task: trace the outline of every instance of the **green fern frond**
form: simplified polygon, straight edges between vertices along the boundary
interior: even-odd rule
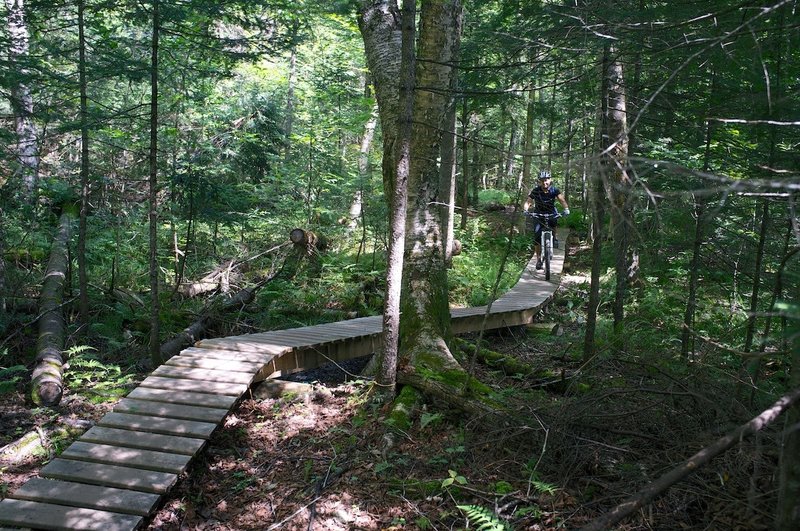
[[[479,531],[510,531],[510,527],[503,521],[491,510],[481,506],[473,505],[458,505],[457,507],[464,512],[471,523],[477,526],[476,529]]]

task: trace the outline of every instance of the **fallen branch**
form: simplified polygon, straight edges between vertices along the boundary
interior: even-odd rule
[[[768,409],[727,435],[719,439],[711,445],[699,451],[683,463],[665,474],[642,489],[637,493],[618,505],[602,516],[595,519],[581,529],[581,531],[599,531],[612,528],[617,523],[646,505],[671,486],[680,481],[721,454],[746,438],[754,434],[770,424],[782,413],[788,409],[800,399],[800,388],[782,397]]]
[[[231,297],[227,297],[221,304],[212,304],[199,318],[173,338],[162,344],[160,348],[162,359],[167,359],[180,353],[180,351],[202,338],[206,330],[215,320],[216,313],[223,313],[235,309],[240,309],[253,301],[258,290],[275,278],[277,273],[262,280],[253,286],[241,290]]]

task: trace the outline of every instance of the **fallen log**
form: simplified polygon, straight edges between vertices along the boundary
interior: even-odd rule
[[[199,280],[194,282],[188,282],[181,284],[178,288],[178,293],[185,297],[190,298],[207,293],[215,291],[226,292],[226,288],[231,285],[231,277],[236,269],[242,264],[233,260],[229,260],[219,266]]]
[[[62,307],[63,294],[68,264],[68,245],[73,218],[73,214],[65,211],[59,218],[59,228],[51,246],[49,259],[40,295],[40,315],[38,319],[38,332],[35,363],[32,375],[31,399],[37,406],[53,406],[59,403],[63,394],[63,361],[62,354],[65,332],[65,323]]]
[[[176,336],[161,345],[160,352],[163,360],[178,354],[186,347],[190,346],[203,337],[207,329],[214,321],[217,313],[224,313],[232,309],[241,308],[253,301],[258,290],[272,280],[277,275],[272,275],[255,285],[241,290],[231,297],[225,297],[222,302],[214,301],[206,311],[195,321]]]
[[[290,231],[290,240],[297,248],[301,248],[305,247],[306,252],[309,256],[316,251],[324,251],[327,247],[328,243],[325,238],[311,231],[299,228],[295,228]]]
[[[62,418],[56,426],[34,429],[14,441],[0,448],[0,464],[7,466],[14,466],[22,464],[29,459],[37,456],[48,455],[54,451],[51,440],[74,439],[81,435],[92,426],[92,422],[86,420]]]
[[[539,335],[543,335],[562,336],[564,332],[563,328],[560,324],[556,323],[533,322],[526,325],[526,329],[530,332]]]

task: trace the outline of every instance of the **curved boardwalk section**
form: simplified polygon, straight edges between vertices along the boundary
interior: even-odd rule
[[[140,527],[225,417],[254,382],[335,361],[340,361],[374,352],[380,344],[382,317],[376,316],[300,328],[205,340],[175,356],[156,369],[95,425],[41,470],[38,478],[31,479],[0,503],[0,525],[52,529],[84,529],[104,531],[132,530]],[[556,249],[550,282],[529,263],[514,288],[492,304],[487,314],[487,306],[452,310],[452,329],[457,333],[519,325],[531,322],[536,313],[551,299],[559,282],[563,263],[563,251]]]

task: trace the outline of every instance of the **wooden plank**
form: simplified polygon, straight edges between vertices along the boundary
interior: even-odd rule
[[[128,398],[122,398],[115,406],[113,411],[118,412],[142,415],[218,423],[223,419],[228,412],[227,409],[200,407],[181,404],[173,404],[162,402],[158,402]]]
[[[208,439],[216,427],[216,424],[196,421],[161,418],[127,414],[123,413],[112,412],[105,415],[97,424],[101,426],[163,434]]]
[[[80,441],[89,442],[149,450],[158,450],[187,455],[193,455],[202,449],[206,442],[204,439],[197,438],[167,435],[98,426],[94,426],[80,437]]]
[[[156,401],[179,404],[183,404],[215,408],[219,408],[230,410],[237,401],[237,397],[229,395],[209,394],[198,392],[175,391],[170,389],[161,389],[142,387],[138,387],[129,393],[127,397],[136,399]]]
[[[77,441],[72,444],[61,454],[61,458],[108,464],[114,464],[127,467],[178,474],[184,471],[192,456],[108,445]]]
[[[250,385],[245,384],[224,383],[171,378],[172,377],[164,377],[150,376],[138,384],[142,387],[155,388],[167,390],[197,392],[217,394],[233,396],[237,398],[246,392]]]
[[[57,458],[51,461],[42,468],[39,475],[46,478],[58,479],[140,491],[161,494],[167,492],[177,480],[177,474],[137,469],[121,466],[99,464],[81,461]]]
[[[179,355],[183,356],[200,357],[214,359],[242,361],[267,364],[275,357],[275,354],[265,354],[244,352],[233,350],[229,350],[209,348],[191,347],[183,350]]]
[[[137,528],[142,523],[143,517],[84,508],[78,508],[52,504],[21,500],[7,499],[0,502],[0,524],[59,530],[129,531]]]
[[[206,339],[199,341],[194,346],[204,348],[228,350],[262,354],[267,355],[281,355],[290,350],[286,345],[260,343],[249,341],[239,338],[234,338],[228,337],[226,338],[218,338]]]
[[[249,385],[252,381],[254,374],[221,371],[217,370],[187,368],[181,367],[174,367],[166,365],[162,365],[150,374],[156,376],[205,381],[221,383],[235,383]]]
[[[11,498],[24,500],[95,509],[142,516],[147,516],[157,505],[161,497],[159,494],[107,487],[39,478],[32,478],[14,492]]]
[[[259,371],[265,365],[262,363],[255,363],[240,361],[197,358],[189,356],[178,355],[169,359],[165,364],[172,366],[194,367],[196,368],[220,370],[235,372],[244,372],[253,374]]]

